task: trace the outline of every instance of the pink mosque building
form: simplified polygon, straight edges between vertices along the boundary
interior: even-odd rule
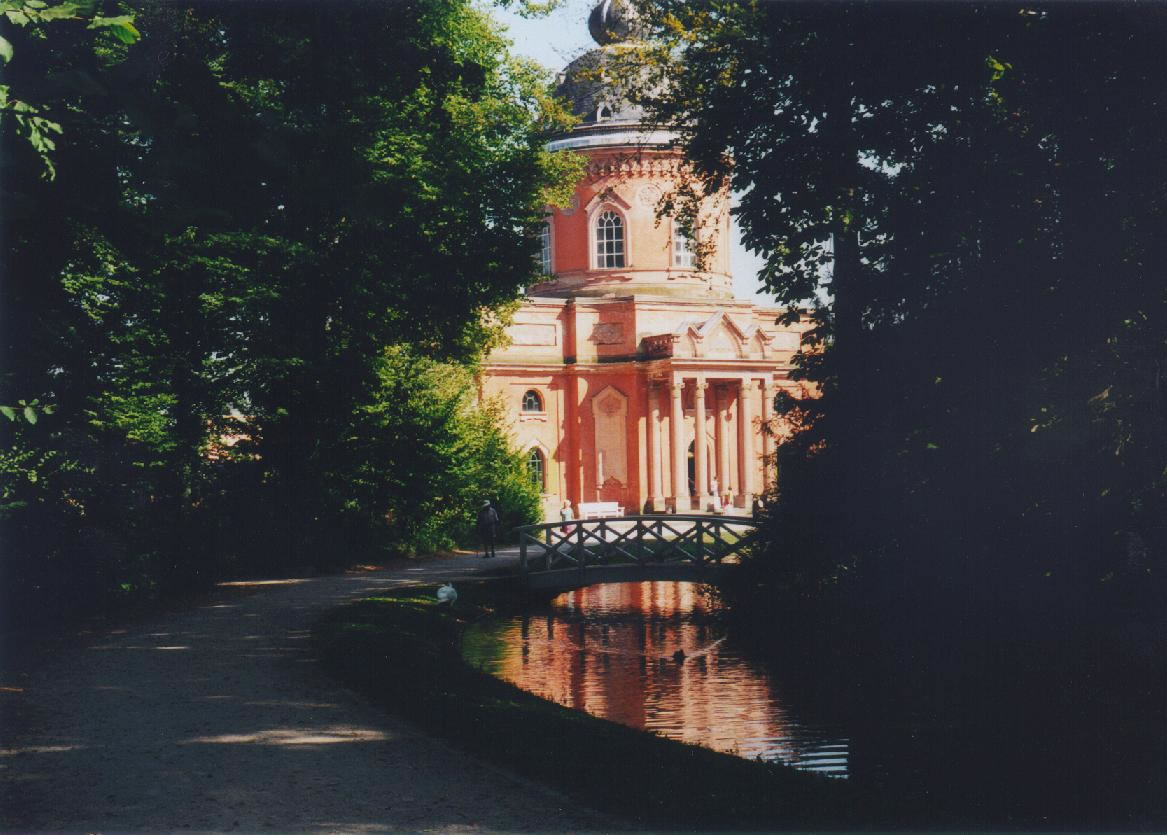
[[[548,143],[551,150],[584,153],[589,163],[569,207],[550,212],[543,234],[542,261],[547,280],[532,287],[508,330],[509,344],[490,353],[480,379],[483,397],[501,397],[513,422],[513,436],[543,494],[545,517],[555,520],[566,501],[577,516],[609,502],[604,511],[689,513],[716,510],[748,514],[776,473],[768,461],[776,443],[771,407],[778,389],[801,390],[788,376],[804,327],[775,325],[780,310],[733,298],[728,194],[709,199],[700,233],[711,254],[699,270],[692,242],[675,222],[657,217],[658,200],[675,185],[683,160],[670,135],[642,123],[642,113],[597,79],[608,55],[630,36],[630,27],[616,0],[604,0],[592,13],[588,26],[599,46],[569,64],[559,87],[582,120],[571,132]]]

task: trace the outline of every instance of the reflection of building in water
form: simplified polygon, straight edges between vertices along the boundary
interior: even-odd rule
[[[710,608],[694,583],[658,582],[593,586],[563,595],[555,624],[545,617],[527,620],[499,638],[523,649],[507,655],[498,672],[501,677],[560,704],[641,729],[657,731],[675,739],[751,756],[777,751],[789,737],[786,720],[767,676],[740,663],[725,667],[721,662],[719,630],[709,623]]]

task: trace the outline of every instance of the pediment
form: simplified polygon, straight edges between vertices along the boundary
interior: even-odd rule
[[[642,340],[646,353],[655,356],[671,356],[719,359],[761,359],[769,357],[774,347],[781,349],[782,345],[774,346],[776,335],[765,331],[752,322],[743,326],[722,310],[705,319],[682,321],[670,332],[648,336]],[[778,337],[787,336],[781,332]]]
[[[622,197],[612,188],[608,188],[593,196],[585,208],[585,212],[589,217],[601,206],[605,204],[613,204],[625,211],[631,210],[632,206],[629,202]]]
[[[751,352],[751,341],[758,329],[752,324],[744,328],[721,310],[702,321],[682,322],[674,332],[693,344],[693,356],[715,358],[741,358],[749,356]]]
[[[711,358],[736,358],[741,357],[743,344],[740,336],[725,324],[721,323],[706,334],[702,342],[703,354]]]

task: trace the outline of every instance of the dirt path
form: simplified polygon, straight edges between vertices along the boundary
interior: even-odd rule
[[[404,582],[464,576],[484,564],[472,556],[433,559],[380,571],[227,588],[202,606],[155,619],[46,660],[30,672],[0,671],[0,828],[6,831],[84,830],[449,831],[581,831],[625,828],[621,822],[576,806],[558,794],[454,750],[401,719],[373,707],[329,678],[310,657],[307,640],[313,619],[327,607]],[[491,567],[516,559],[501,551]]]

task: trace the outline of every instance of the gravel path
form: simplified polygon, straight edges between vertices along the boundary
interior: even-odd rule
[[[42,660],[31,671],[0,670],[0,827],[5,831],[103,830],[108,831],[240,830],[291,831],[576,831],[624,829],[626,824],[574,805],[561,795],[453,749],[405,721],[372,706],[328,677],[309,655],[310,624],[324,609],[407,581],[433,582],[466,575],[484,564],[473,556],[456,556],[403,564],[386,570],[226,587],[197,608],[162,616]],[[491,568],[516,560],[515,554],[501,551]]]

